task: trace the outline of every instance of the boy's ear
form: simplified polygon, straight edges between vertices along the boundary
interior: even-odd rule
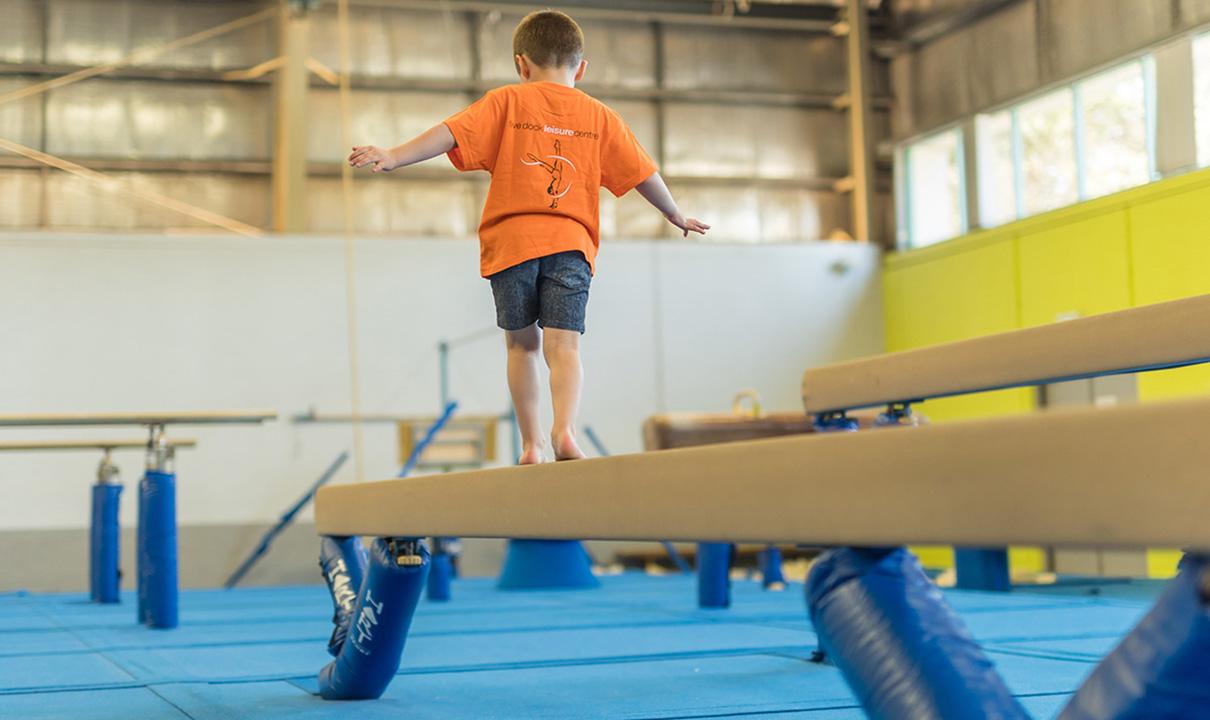
[[[575,82],[580,82],[585,74],[588,62],[587,60],[582,59],[580,62],[575,74],[574,79]]]
[[[514,63],[518,74],[523,80],[527,80],[532,73],[527,60],[523,55],[514,55]]]

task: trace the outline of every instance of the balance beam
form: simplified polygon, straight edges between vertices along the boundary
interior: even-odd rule
[[[801,384],[806,412],[814,414],[835,412],[979,392],[1183,366],[1210,361],[1210,295],[1196,297],[1020,330],[831,365],[806,371]]]
[[[0,414],[0,426],[19,427],[76,426],[129,425],[158,426],[180,424],[198,425],[221,424],[257,424],[276,419],[277,413],[272,410],[226,410],[222,411],[78,413],[4,414]]]
[[[0,441],[0,452],[51,451],[96,450],[108,451],[123,449],[145,449],[149,446],[147,440],[103,440],[62,441],[54,440],[10,441]],[[167,446],[174,448],[194,448],[197,444],[196,439],[167,439]]]
[[[576,461],[326,487],[316,497],[316,527],[319,535],[510,537],[514,538],[807,543],[825,545],[951,544],[974,547],[1016,544],[1082,547],[1186,547],[1210,549],[1210,483],[1205,482],[1210,452],[1203,427],[1210,416],[1210,399],[1105,409],[1061,411],[942,425],[791,437]]]

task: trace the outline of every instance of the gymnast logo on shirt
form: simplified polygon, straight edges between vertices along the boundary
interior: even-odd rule
[[[550,181],[545,192],[550,198],[549,209],[557,209],[560,198],[564,197],[570,190],[569,175],[577,171],[573,162],[562,154],[561,141],[557,139],[553,143],[554,153],[540,157],[532,153],[528,153],[521,161],[523,165],[543,168],[550,176]]]

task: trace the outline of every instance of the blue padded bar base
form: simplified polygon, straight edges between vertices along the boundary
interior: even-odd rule
[[[786,582],[782,567],[782,554],[780,548],[769,544],[761,553],[759,557],[762,576],[762,586],[766,589],[784,589]]]
[[[824,652],[842,672],[870,719],[995,718],[1024,719],[1028,717],[973,638],[906,548],[863,549],[841,548],[825,552],[814,565],[805,584],[810,617]]]
[[[328,643],[328,653],[335,657],[339,655],[344,643],[355,612],[357,599],[365,579],[367,563],[366,551],[359,537],[326,537],[321,538],[320,559],[319,563],[334,606],[333,623],[334,627]]]
[[[1009,569],[1008,553],[1006,549],[977,549],[955,548],[956,588],[964,590],[977,590],[999,592],[1008,592],[1011,588]]]
[[[140,521],[139,536],[140,546],[137,553],[142,623],[155,629],[170,629],[178,626],[178,565],[175,488],[176,474],[147,470],[140,483]]]
[[[420,564],[399,565],[386,539],[378,538],[372,544],[366,576],[355,606],[352,626],[337,658],[321,669],[318,678],[319,691],[322,697],[329,700],[375,699],[381,696],[398,670],[410,625],[428,574],[430,561],[427,549],[420,543],[416,543]]]
[[[697,572],[698,604],[699,608],[728,608],[731,603],[731,590],[730,573],[734,546],[729,543],[699,543],[697,547]]]
[[[1060,714],[1060,720],[1088,720],[1103,718],[1142,720],[1154,718],[1210,718],[1210,558],[1187,556],[1181,562],[1179,574],[1169,585],[1148,614],[1095,669]]]
[[[120,588],[120,533],[119,518],[121,485],[112,483],[97,483],[92,486],[89,558],[89,579],[90,599],[95,602],[110,604],[119,602]]]
[[[593,574],[589,557],[580,541],[568,540],[509,540],[503,568],[497,584],[498,588],[504,590],[551,589],[585,589],[599,587],[599,582]]]

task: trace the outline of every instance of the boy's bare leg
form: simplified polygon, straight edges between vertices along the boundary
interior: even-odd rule
[[[539,413],[539,399],[540,387],[538,357],[542,344],[541,333],[536,324],[519,331],[505,331],[507,354],[507,365],[508,383],[514,406],[518,427],[522,441],[522,452],[519,463],[523,465],[541,463],[544,458],[544,448]]]
[[[580,333],[552,328],[547,328],[544,332],[543,348],[546,361],[550,370],[552,399],[554,411],[554,421],[551,437],[556,460],[579,459],[585,457],[575,440],[575,431],[581,395],[583,372],[579,352]]]

